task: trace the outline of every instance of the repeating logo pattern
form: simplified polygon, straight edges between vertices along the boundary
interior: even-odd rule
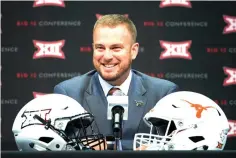
[[[21,2],[17,5],[20,11],[11,19],[9,13],[3,10],[1,14],[1,22],[0,31],[2,36],[1,55],[3,59],[0,67],[1,75],[0,83],[2,90],[1,105],[4,110],[13,108],[18,109],[24,105],[28,101],[46,94],[52,93],[55,85],[60,82],[70,78],[78,76],[92,69],[92,56],[93,52],[92,43],[92,28],[95,21],[99,19],[104,15],[110,13],[118,13],[126,16],[132,19],[136,25],[138,32],[137,40],[140,44],[139,53],[134,67],[141,70],[148,75],[153,77],[165,79],[175,82],[183,89],[197,92],[212,96],[212,99],[225,110],[229,120],[230,131],[228,137],[236,137],[235,109],[236,105],[235,91],[236,81],[236,66],[235,61],[236,48],[235,44],[236,38],[236,15],[226,9],[230,2],[220,4],[227,6],[222,9],[221,14],[210,14],[203,17],[195,13],[206,8],[199,8],[198,2],[193,2],[189,0],[163,0],[154,3],[147,8],[146,4],[141,5],[137,3],[128,2],[130,7],[130,11],[124,8],[115,8],[113,3],[104,5],[98,3],[97,9],[93,13],[90,9],[91,2],[72,2],[60,0],[35,0],[29,5],[25,4]],[[5,139],[12,137],[10,129],[3,129]],[[200,118],[202,112],[209,109],[198,106],[199,112],[195,115]],[[13,120],[9,114],[7,110],[2,117],[7,120]],[[25,120],[30,119],[29,112],[25,112]],[[40,111],[41,115],[47,115],[48,111]],[[231,148],[235,150],[236,141],[232,144]],[[26,121],[22,125],[24,126],[30,123]],[[218,148],[222,147],[219,141]],[[30,14],[26,17],[23,13]],[[177,15],[181,13],[182,17]],[[11,9],[12,5],[8,4]],[[212,5],[216,5],[215,1]]]

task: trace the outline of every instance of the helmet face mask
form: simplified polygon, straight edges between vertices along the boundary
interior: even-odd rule
[[[20,151],[49,151],[72,150],[100,150],[105,149],[105,139],[102,134],[99,134],[98,129],[94,121],[94,116],[84,110],[84,109],[78,102],[71,98],[67,96],[59,94],[47,94],[34,99],[27,103],[18,113],[13,124],[12,130],[14,134],[15,139],[17,146]],[[85,140],[93,141],[92,145],[86,142]]]
[[[94,117],[92,114],[85,112],[87,113],[80,114],[72,117],[70,123],[69,121],[65,130],[66,136],[67,134],[72,141],[71,143],[75,145],[75,149],[78,150],[103,150],[106,148],[105,145],[105,137],[97,131],[97,129],[96,125],[94,121]],[[63,119],[65,118],[61,118],[59,119]]]
[[[224,113],[220,107],[214,102],[208,98],[200,94],[186,91],[173,93],[163,98],[157,103],[155,107],[146,114],[143,119],[145,123],[150,129],[150,133],[137,133],[134,138],[133,146],[133,150],[223,150],[226,143],[229,127],[227,119]]]

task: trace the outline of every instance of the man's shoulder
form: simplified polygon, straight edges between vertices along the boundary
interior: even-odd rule
[[[173,82],[169,81],[169,80],[153,77],[146,74],[142,73],[138,71],[133,71],[136,76],[141,80],[143,88],[146,90],[146,97],[147,95],[149,99],[150,107],[151,107],[155,106],[158,101],[162,98],[171,93],[176,92],[180,90],[178,85]]]
[[[150,85],[154,87],[169,87],[169,88],[173,87],[177,87],[177,85],[175,83],[168,80],[154,77],[148,75],[144,73],[140,72],[136,70],[133,70],[133,71],[137,76],[141,78],[141,79],[146,85]]]
[[[90,71],[86,73],[79,76],[72,77],[72,78],[65,80],[57,84],[58,87],[58,85],[64,87],[69,87],[77,85],[86,85],[87,82],[88,84],[91,78],[96,72],[97,71],[93,70],[91,71]]]

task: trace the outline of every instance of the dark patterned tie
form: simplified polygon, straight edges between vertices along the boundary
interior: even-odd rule
[[[111,95],[112,96],[124,96],[125,94],[118,88],[114,87],[110,89],[107,96]]]

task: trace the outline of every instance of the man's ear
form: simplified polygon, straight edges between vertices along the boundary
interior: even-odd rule
[[[134,43],[131,48],[132,61],[133,60],[134,60],[138,54],[139,48],[139,43]]]

